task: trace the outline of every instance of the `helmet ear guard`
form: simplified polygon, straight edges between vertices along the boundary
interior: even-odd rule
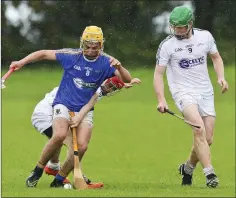
[[[107,79],[101,86],[101,88],[103,95],[107,96],[111,96],[115,94],[121,90],[125,85],[123,81],[118,78],[119,77],[114,76],[114,77]]]

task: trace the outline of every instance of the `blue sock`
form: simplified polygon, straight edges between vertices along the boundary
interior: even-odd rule
[[[58,174],[54,177],[57,179],[57,180],[63,182],[64,180],[66,178]]]

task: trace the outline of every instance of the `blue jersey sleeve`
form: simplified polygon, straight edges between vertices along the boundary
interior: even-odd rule
[[[104,75],[106,79],[110,78],[114,76],[116,75],[114,74],[116,70],[116,68],[115,68],[111,65],[110,64],[110,60],[109,62],[110,56],[106,54],[104,56],[104,52],[102,57],[103,59],[106,63],[105,62],[106,68]]]
[[[73,66],[75,61],[77,57],[80,53],[80,51],[79,50],[71,49],[60,49],[62,50],[57,50],[56,54],[56,58],[60,63],[64,69],[65,70],[66,70],[72,67]]]
[[[106,77],[109,78],[114,77],[112,76],[116,76],[115,75],[116,68],[115,68],[111,66],[107,71]]]

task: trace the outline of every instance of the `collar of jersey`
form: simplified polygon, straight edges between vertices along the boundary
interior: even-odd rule
[[[83,53],[83,55],[84,59],[89,62],[95,62],[99,57],[99,56],[95,59],[94,60],[90,60],[85,57]]]

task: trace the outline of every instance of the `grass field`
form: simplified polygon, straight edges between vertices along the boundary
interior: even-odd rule
[[[181,178],[177,171],[178,165],[186,160],[190,151],[192,140],[191,129],[181,121],[167,114],[162,115],[156,111],[156,101],[153,88],[153,70],[131,70],[133,76],[142,79],[142,84],[131,89],[122,91],[114,97],[104,98],[96,105],[95,111],[93,136],[86,155],[83,161],[83,172],[94,181],[103,181],[105,185],[104,189],[82,191],[58,189],[50,189],[49,186],[53,179],[51,176],[43,175],[36,188],[30,189],[25,187],[25,179],[36,164],[42,149],[47,140],[37,132],[31,125],[30,117],[35,106],[43,97],[45,93],[51,91],[53,87],[58,85],[61,77],[61,70],[31,70],[24,69],[13,74],[6,83],[7,88],[2,91],[2,196],[27,197],[59,197],[110,196],[114,197],[119,196],[154,196],[197,197],[204,196],[235,197],[235,74],[234,67],[227,67],[225,73],[231,89],[224,95],[220,94],[220,89],[216,84],[216,78],[213,70],[209,72],[215,88],[215,95],[217,118],[214,141],[211,148],[213,165],[220,180],[220,187],[216,189],[207,189],[201,166],[197,166],[194,175],[194,183],[192,187],[180,187]],[[166,95],[169,106],[173,111],[178,112],[170,96],[166,85]],[[65,156],[65,148],[60,159],[63,160]]]

